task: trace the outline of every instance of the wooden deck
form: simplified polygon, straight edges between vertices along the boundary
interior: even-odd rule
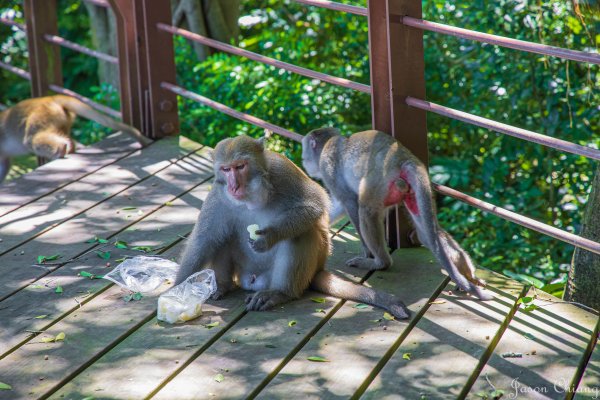
[[[138,301],[124,302],[122,291],[108,281],[78,276],[83,271],[102,275],[116,265],[119,258],[140,253],[112,246],[115,240],[124,240],[131,246],[151,246],[165,258],[177,257],[211,186],[212,171],[207,148],[184,139],[164,139],[139,152],[127,139],[117,135],[66,159],[53,162],[0,188],[0,381],[13,389],[0,391],[0,399],[44,398],[59,399],[236,399],[254,397],[269,399],[338,399],[349,398],[384,399],[417,399],[492,398],[493,388],[505,390],[505,398],[534,399],[561,399],[570,396],[564,391],[574,382],[578,384],[578,398],[600,398],[600,349],[596,346],[599,317],[539,292],[536,303],[542,307],[530,313],[520,310],[517,299],[535,293],[516,282],[481,269],[480,276],[487,280],[496,299],[483,303],[452,292],[453,287],[426,249],[396,250],[392,270],[370,274],[342,267],[344,261],[358,252],[358,239],[350,227],[332,232],[335,249],[328,268],[354,280],[401,296],[415,315],[409,322],[387,321],[382,311],[310,292],[302,298],[270,312],[245,312],[241,290],[206,305],[202,318],[182,325],[159,324],[156,319],[156,296],[146,296]],[[62,258],[42,266],[34,266],[39,255],[49,256],[57,254]],[[95,251],[111,251],[110,267]],[[85,243],[94,236],[111,240],[108,244]],[[520,358],[504,358],[503,353],[522,353]],[[324,357],[328,362],[309,362],[311,356]],[[45,343],[63,332],[64,340]]]

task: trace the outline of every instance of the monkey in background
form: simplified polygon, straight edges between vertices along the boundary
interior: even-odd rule
[[[309,176],[322,180],[334,199],[333,220],[341,213],[346,212],[360,236],[363,246],[364,256],[348,260],[347,265],[373,270],[386,269],[393,263],[387,249],[384,231],[384,219],[387,208],[399,204],[404,204],[413,222],[420,242],[430,249],[459,288],[474,294],[482,300],[492,299],[491,295],[481,289],[486,283],[475,276],[475,267],[470,257],[448,233],[440,227],[437,219],[428,172],[424,164],[394,138],[382,132],[373,130],[360,132],[344,138],[336,128],[322,128],[311,131],[302,141],[302,163]]]
[[[135,128],[115,120],[99,112],[77,99],[72,97],[61,95],[57,95],[24,100],[0,113],[0,183],[4,180],[10,167],[10,157],[33,153],[38,156],[51,160],[63,157],[75,151],[75,143],[71,136],[71,128],[76,115],[86,118],[115,130],[119,130],[129,135],[143,146],[150,144],[151,140],[145,137]]]
[[[212,299],[218,299],[237,286],[254,292],[246,298],[246,310],[266,310],[300,296],[309,287],[329,295],[370,304],[386,309],[398,319],[408,318],[409,313],[404,304],[393,295],[350,282],[324,270],[326,260],[330,252],[331,243],[329,233],[328,196],[321,186],[306,176],[304,172],[283,155],[264,149],[263,142],[244,135],[219,141],[213,153],[215,180],[183,253],[176,283],[180,282],[197,270],[211,268],[215,271],[217,290]],[[251,225],[258,225],[259,229],[251,237],[247,229]]]

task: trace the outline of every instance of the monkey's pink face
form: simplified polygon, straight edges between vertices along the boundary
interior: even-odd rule
[[[235,200],[242,200],[246,197],[248,181],[248,160],[238,160],[231,163],[221,165],[220,169],[226,179],[228,192]]]

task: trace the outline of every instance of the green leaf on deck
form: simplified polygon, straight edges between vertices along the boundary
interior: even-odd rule
[[[370,307],[366,304],[360,303],[353,305],[353,308],[360,309],[364,309]]]
[[[96,251],[96,253],[98,256],[99,257],[105,260],[106,260],[110,259],[111,255],[111,252],[109,251],[104,251],[106,252],[100,251]]]
[[[104,244],[108,243],[108,241],[107,239],[103,239],[96,236],[94,236],[94,238],[88,240],[84,243],[97,243]]]
[[[315,308],[315,312],[326,314],[326,310],[321,308],[317,308],[316,310]]]
[[[134,250],[139,251],[146,253],[150,252],[154,249],[150,246],[134,246],[130,248],[132,249],[130,250]]]
[[[12,390],[12,386],[2,382],[0,382],[0,390]]]
[[[523,311],[528,312],[532,312],[539,308],[537,305],[533,304],[532,304],[523,308]]]
[[[402,357],[403,359],[408,360],[410,361],[411,359],[411,353],[404,353]]]
[[[317,297],[313,297],[315,298],[311,298],[311,302],[312,301],[316,303],[325,303],[325,299],[323,298]]]
[[[93,274],[86,271],[81,271],[77,274],[82,277],[86,277],[92,279],[98,279],[102,278],[102,276]]]
[[[214,380],[219,383],[223,381],[224,379],[224,378],[223,374],[218,373],[220,374],[215,375]]]
[[[57,287],[56,285],[55,292],[56,293],[61,294],[63,293],[63,289],[62,286],[58,285]]]
[[[218,321],[216,321],[205,325],[204,326],[209,329],[219,326],[220,322]]]
[[[532,297],[524,297],[519,299],[518,298],[517,304],[524,304],[532,302],[535,299]]]
[[[142,293],[138,292],[134,293],[132,293],[123,297],[123,300],[126,302],[134,301],[138,301],[142,299],[143,297]]]
[[[270,348],[277,348],[277,346],[271,344],[267,344],[266,346],[265,344],[265,347]]]
[[[33,318],[38,319],[43,319],[49,316],[47,315],[49,314],[45,314],[43,315],[39,315]]]
[[[30,285],[29,288],[36,289],[42,289],[45,287],[42,285],[37,284],[35,285]]]
[[[44,263],[47,261],[53,261],[58,259],[62,256],[59,254],[54,254],[56,255],[49,256],[45,256],[41,255],[37,256],[37,263],[40,264]]]
[[[168,201],[163,204],[166,206],[172,206],[173,204],[173,202],[169,201]]]
[[[387,312],[384,312],[383,317],[385,320],[389,320],[390,321],[395,320],[394,316],[393,316]]]
[[[62,341],[64,340],[66,336],[64,332],[60,332],[55,338],[55,341]]]
[[[536,337],[532,334],[527,332],[526,334],[525,332],[523,336],[527,339],[534,340],[535,338]]]
[[[119,240],[114,243],[114,245],[115,247],[121,249],[127,249],[129,247],[127,243],[127,242]]]
[[[295,320],[290,321],[288,322],[288,326],[291,327],[297,324],[297,321]]]
[[[307,357],[307,360],[314,362],[329,362],[331,361],[323,357],[317,356],[309,356],[311,357]]]
[[[126,211],[130,210],[134,210],[138,208],[137,207],[129,206],[130,207],[125,207],[121,209]]]

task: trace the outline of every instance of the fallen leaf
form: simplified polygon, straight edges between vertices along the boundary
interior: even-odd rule
[[[55,341],[62,341],[64,340],[66,336],[64,332],[60,332],[55,338]]]
[[[370,307],[366,304],[360,303],[353,305],[353,308],[360,309],[364,309]]]
[[[38,319],[43,319],[49,316],[46,314],[44,315],[40,315],[33,318]]]
[[[324,298],[314,297],[316,298],[311,298],[311,302],[312,301],[316,303],[324,303],[325,301],[325,299]]]
[[[220,322],[218,321],[216,321],[205,325],[204,326],[209,329],[219,326]]]
[[[29,288],[36,289],[42,289],[45,287],[42,285],[37,284],[35,285],[30,285]]]
[[[288,326],[291,327],[297,324],[297,321],[295,320],[290,321],[288,322]]]
[[[2,382],[0,382],[0,390],[12,390],[12,386]]]
[[[86,241],[85,243],[97,243],[104,244],[108,243],[108,240],[106,239],[98,238],[96,235],[95,237]]]
[[[331,361],[323,357],[317,356],[311,356],[306,358],[308,359],[307,360],[315,362],[329,362]]]
[[[411,353],[404,353],[402,357],[403,359],[407,360],[411,360]]]
[[[391,321],[391,320],[395,320],[394,316],[393,316],[387,312],[384,312],[383,317],[385,319]]]
[[[129,206],[131,207],[125,207],[121,209],[123,210],[127,210],[125,211],[130,210],[134,210],[137,208],[135,207]]]
[[[142,299],[143,297],[143,295],[139,292],[135,292],[137,293],[132,293],[123,297],[124,301],[127,302],[134,301],[138,301]]]
[[[532,340],[536,338],[535,337],[533,334],[529,333],[525,333],[523,336],[527,339],[528,339]]]
[[[40,264],[44,263],[47,261],[53,261],[58,259],[62,256],[59,254],[54,254],[56,255],[49,256],[45,256],[41,255],[37,256],[37,263]]]
[[[57,287],[56,285],[55,292],[56,293],[61,294],[63,293],[63,289],[62,286],[58,285]]]
[[[150,246],[134,246],[130,248],[133,250],[140,251],[146,253],[150,252],[154,249]]]
[[[223,374],[218,373],[220,374],[215,375],[214,380],[219,383],[223,381],[224,379],[224,378]]]
[[[163,204],[166,206],[172,206],[173,204],[173,202],[169,201],[168,201]]]
[[[86,271],[81,271],[77,274],[80,276],[85,277],[92,279],[98,279],[102,278],[102,276],[93,274]]]
[[[530,304],[523,308],[523,311],[528,312],[532,312],[540,307],[534,304]]]
[[[127,242],[119,240],[114,243],[114,245],[115,247],[121,249],[127,249],[129,247],[127,243]]]
[[[111,255],[111,252],[109,251],[104,251],[106,252],[100,251],[96,251],[96,253],[98,256],[99,257],[105,260],[106,260],[110,259]]]
[[[40,340],[44,343],[50,343],[55,341],[55,338],[45,337]]]
[[[265,347],[270,348],[277,348],[277,346],[271,344],[267,344],[266,346],[265,344]]]
[[[523,304],[532,302],[535,299],[532,297],[524,297],[519,299],[518,298],[517,304]]]
[[[315,312],[322,313],[326,314],[326,310],[321,308],[317,308],[316,310],[315,308]]]

